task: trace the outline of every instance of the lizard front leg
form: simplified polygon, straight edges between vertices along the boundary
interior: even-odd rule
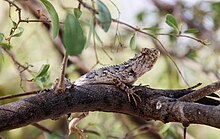
[[[134,101],[136,106],[137,106],[137,102],[135,97],[137,97],[141,103],[141,101],[142,101],[140,97],[135,93],[137,91],[132,88],[134,87],[130,88],[124,83],[119,80],[121,79],[116,78],[114,79],[113,80],[114,84],[119,88],[127,93],[127,96],[130,103],[131,101],[131,96]]]

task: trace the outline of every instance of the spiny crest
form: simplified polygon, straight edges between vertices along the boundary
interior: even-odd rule
[[[104,67],[98,69],[96,70],[100,70],[108,68],[116,68],[121,65],[126,65],[131,64],[136,61],[136,59],[140,58],[144,56],[148,56],[149,58],[149,60],[155,60],[159,57],[160,53],[157,49],[153,48],[142,48],[141,52],[140,52],[136,54],[135,55],[134,57],[129,59],[130,60],[125,61],[122,63],[118,65],[112,65]]]

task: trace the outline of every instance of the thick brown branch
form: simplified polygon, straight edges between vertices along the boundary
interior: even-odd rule
[[[137,116],[145,119],[149,119],[160,120],[166,122],[171,122],[192,123],[209,125],[215,127],[220,128],[220,109],[218,106],[214,106],[188,102],[177,101],[176,99],[184,95],[193,92],[190,90],[166,90],[152,89],[144,87],[136,87],[139,91],[137,94],[141,97],[142,101],[138,103],[137,107],[133,101],[131,103],[128,101],[126,93],[122,92],[111,85],[104,85],[101,84],[97,85],[89,85],[74,87],[67,89],[65,93],[56,93],[51,90],[47,92],[41,93],[34,96],[11,103],[0,106],[0,131],[4,131],[28,125],[42,120],[49,119],[53,119],[72,112],[77,112],[100,111],[120,113]]]

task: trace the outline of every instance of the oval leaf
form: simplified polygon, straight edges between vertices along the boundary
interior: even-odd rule
[[[107,32],[109,30],[112,20],[110,12],[106,5],[101,1],[99,0],[97,0],[97,4],[99,16],[99,19],[102,24],[102,27],[105,32]]]
[[[48,70],[50,66],[49,64],[43,64],[40,69],[36,76],[35,75],[35,79],[40,78],[38,77],[42,77],[48,75]]]
[[[55,9],[51,3],[47,0],[40,0],[44,5],[49,13],[52,21],[52,26],[53,34],[53,38],[56,38],[57,34],[58,36],[59,30],[59,18],[57,13]]]
[[[134,50],[135,48],[136,50],[136,33],[134,33],[130,40],[130,48]]]
[[[198,29],[194,28],[190,28],[186,30],[185,29],[184,33],[198,33],[200,31]]]
[[[156,32],[157,31],[162,29],[157,26],[153,26],[153,27],[144,28],[141,30],[148,30]]]
[[[18,27],[18,33],[15,34],[10,37],[20,37],[22,34],[24,30],[22,27]]]
[[[166,21],[165,22],[174,29],[178,32],[179,32],[178,25],[177,21],[173,15],[169,14],[167,14],[166,17]]]
[[[34,79],[35,83],[41,88],[50,87],[52,85],[50,81],[50,74],[49,73],[44,76],[40,77]]]
[[[17,23],[11,19],[12,23],[13,23],[13,27],[16,27]]]
[[[85,46],[85,48],[88,48],[91,38],[91,37],[94,32],[94,16],[91,16],[90,23],[89,31],[87,39]]]
[[[40,69],[39,71],[33,79],[33,82],[34,80],[36,84],[41,88],[45,88],[47,86],[49,87],[51,84],[49,78],[50,80],[50,75],[48,71],[50,66],[49,64],[43,64]]]
[[[80,18],[81,14],[82,16],[82,11],[80,9],[76,8],[74,8],[74,14],[76,18]]]
[[[17,23],[15,21],[14,22],[10,16],[10,18],[13,24],[13,28],[16,27]],[[11,35],[14,33],[14,29],[11,29],[10,34]]]
[[[64,26],[63,32],[63,36],[64,46],[66,50],[69,55],[77,55],[81,53],[84,47],[86,40],[86,39],[83,32],[82,28],[77,18],[73,15],[69,13],[67,13],[66,18],[64,22],[63,28]]]

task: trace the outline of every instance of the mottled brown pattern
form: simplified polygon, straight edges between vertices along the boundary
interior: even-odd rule
[[[92,84],[104,83],[105,84],[114,84],[113,78],[114,79],[118,79],[122,82],[126,84],[131,85],[141,76],[146,72],[150,70],[154,65],[160,54],[161,53],[157,50],[153,48],[149,49],[150,48],[142,48],[141,52],[137,53],[134,57],[125,62],[121,64],[107,67],[104,67],[90,72],[82,76],[74,82],[75,85]]]
[[[131,96],[135,102],[137,106],[137,102],[135,98],[136,97],[141,101],[140,96],[136,95],[134,90],[133,89],[128,87],[128,85],[132,85],[137,79],[152,68],[157,60],[160,54],[161,53],[157,50],[153,48],[149,49],[150,48],[142,48],[141,52],[137,53],[134,57],[125,62],[121,64],[107,67],[104,67],[97,70],[92,71],[82,76],[74,82],[74,86],[75,85],[94,84],[101,84],[99,83],[108,84],[113,84],[117,86],[119,88],[127,93],[129,101]]]

